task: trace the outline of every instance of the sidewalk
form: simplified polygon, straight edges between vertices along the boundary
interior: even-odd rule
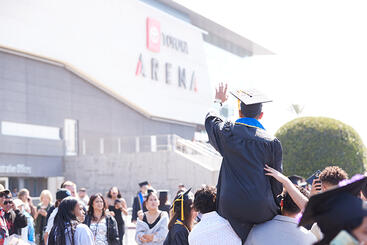
[[[129,215],[124,217],[125,225],[126,228],[125,233],[123,240],[125,242],[122,244],[127,245],[137,245],[137,243],[135,241],[135,234],[136,230],[135,228],[135,224],[131,223],[131,215]]]

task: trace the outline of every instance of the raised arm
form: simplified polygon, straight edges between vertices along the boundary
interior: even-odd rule
[[[307,197],[304,196],[288,178],[278,171],[266,165],[267,166],[263,169],[266,171],[265,175],[270,176],[274,177],[273,178],[281,183],[289,194],[292,199],[302,211],[306,206],[308,201]]]
[[[221,140],[220,138],[221,134],[221,130],[223,129],[224,124],[223,120],[219,117],[219,113],[218,110],[211,110],[207,115],[205,121],[205,126],[208,136],[210,144],[220,153],[222,154],[221,144]],[[215,101],[221,104],[225,102],[226,101],[228,97],[226,93],[227,93],[227,83],[224,87],[222,82],[216,90],[216,92]]]

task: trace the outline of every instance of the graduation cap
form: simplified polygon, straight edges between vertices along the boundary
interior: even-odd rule
[[[147,194],[149,194],[153,192],[156,193],[156,190],[152,188],[150,188],[147,190]]]
[[[168,192],[170,191],[166,190],[161,190],[157,191],[159,192],[159,199],[164,199],[168,198]]]
[[[238,90],[230,91],[231,94],[238,99],[238,107],[242,112],[246,112],[247,116],[254,117],[260,113],[262,109],[262,104],[265,103],[273,101],[270,99],[265,95],[259,91],[255,89],[248,89],[246,90]]]
[[[239,100],[246,105],[260,104],[265,103],[273,101],[270,99],[265,95],[259,91],[255,89],[248,89],[246,90],[238,90],[230,91],[231,94]]]
[[[148,181],[142,181],[144,182],[140,182],[138,185],[141,187],[146,186],[144,185],[149,185]]]
[[[356,181],[347,183],[337,188],[315,195],[310,198],[299,224],[299,226],[305,226],[316,222],[320,228],[324,235],[324,240],[329,243],[340,231],[344,230],[351,231],[360,225],[363,217],[367,216],[367,204],[358,197],[362,188],[367,184],[367,177],[358,176]]]
[[[170,209],[174,209],[172,210],[175,211],[175,206],[180,205],[181,215],[181,221],[185,220],[184,219],[184,202],[185,202],[193,198],[191,192],[191,196],[190,193],[190,192],[192,188],[191,188],[186,191],[186,192],[178,194],[173,201],[172,205],[171,205]]]

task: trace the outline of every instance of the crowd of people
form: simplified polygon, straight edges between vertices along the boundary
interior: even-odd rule
[[[280,245],[297,244],[301,245],[348,244],[367,244],[367,176],[360,174],[350,178],[344,170],[337,166],[329,166],[313,174],[307,179],[295,175],[287,177],[282,172],[282,146],[278,139],[268,134],[259,120],[263,117],[262,104],[271,101],[262,94],[253,90],[231,92],[238,100],[240,118],[234,123],[225,121],[213,111],[207,114],[205,125],[210,144],[223,156],[217,187],[204,185],[194,192],[191,188],[187,189],[182,183],[170,204],[167,190],[157,191],[146,181],[139,183],[140,189],[133,201],[131,222],[136,225],[135,242],[140,245],[260,245],[275,244]],[[56,194],[56,200],[53,205],[51,192],[45,190],[41,192],[39,205],[34,206],[29,196],[29,191],[25,189],[18,191],[16,200],[12,198],[12,193],[0,185],[0,245],[13,243],[10,239],[14,234],[17,240],[16,244],[65,245],[122,245],[125,229],[123,216],[128,214],[127,204],[117,187],[112,187],[105,196],[99,193],[93,195],[89,198],[84,187],[76,191],[76,184],[66,180]],[[227,100],[226,87],[221,84],[216,92],[216,100],[220,106]]]
[[[34,205],[27,189],[21,189],[17,193],[11,192],[0,185],[0,245],[7,244],[19,244],[56,245],[67,244],[74,245],[78,244],[83,245],[93,244],[104,245],[122,245],[125,229],[123,216],[128,214],[126,201],[121,196],[121,194],[117,187],[112,187],[105,196],[100,193],[97,193],[89,197],[85,188],[80,188],[77,193],[76,184],[70,181],[65,181],[55,193],[56,199],[53,203],[52,193],[48,190],[43,190],[40,195],[38,205]]]
[[[265,164],[264,175],[272,178],[282,184],[283,190],[280,196],[280,212],[270,220],[253,226],[245,241],[236,233],[229,221],[217,213],[217,187],[204,185],[194,193],[181,184],[171,203],[168,199],[168,191],[157,191],[146,181],[140,183],[140,190],[134,200],[131,221],[136,224],[135,242],[140,245],[211,245],[222,244],[235,245],[296,244],[329,244],[342,231],[348,232],[348,239],[358,239],[365,242],[367,221],[367,210],[363,204],[367,196],[367,178],[362,176],[354,180],[348,180],[347,172],[336,166],[326,167],[310,185],[300,176],[287,176]],[[66,180],[56,194],[56,202],[52,202],[52,193],[47,190],[41,192],[39,205],[34,206],[27,190],[22,188],[14,199],[13,194],[0,185],[1,239],[0,244],[12,244],[11,239],[6,243],[6,238],[11,237],[18,239],[18,244],[57,245],[115,245],[122,244],[125,230],[123,216],[128,215],[127,205],[117,187],[112,187],[105,196],[99,193],[88,197],[85,187],[76,192],[76,184]],[[356,210],[351,210],[351,203],[355,203]],[[355,212],[355,215],[346,215]]]

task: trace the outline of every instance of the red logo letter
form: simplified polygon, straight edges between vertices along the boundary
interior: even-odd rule
[[[160,23],[156,20],[149,18],[147,18],[146,23],[147,44],[147,48],[153,52],[160,52],[160,44],[161,36],[160,27]]]

